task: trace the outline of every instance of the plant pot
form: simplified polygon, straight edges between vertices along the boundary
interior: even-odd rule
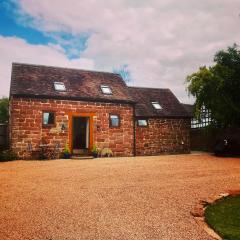
[[[95,159],[96,158],[98,157],[98,153],[92,153],[92,155]]]
[[[63,157],[65,158],[63,159],[70,159],[71,155],[70,153],[64,153]]]

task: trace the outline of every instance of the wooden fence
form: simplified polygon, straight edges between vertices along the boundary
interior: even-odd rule
[[[208,151],[213,152],[216,141],[220,139],[234,139],[240,142],[240,128],[238,127],[233,127],[235,128],[217,129],[207,130],[203,128],[201,129],[191,129],[190,135],[191,143],[191,150],[194,151]]]

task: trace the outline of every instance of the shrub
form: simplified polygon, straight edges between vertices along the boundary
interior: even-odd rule
[[[6,151],[1,151],[0,154],[0,162],[10,161],[17,160],[18,158],[17,154],[10,150],[4,150]]]
[[[63,152],[65,154],[70,154],[70,150],[68,144],[66,144],[64,149]]]
[[[99,156],[100,152],[100,149],[94,144],[92,149],[91,150],[93,157],[95,157],[95,158]]]
[[[98,149],[96,145],[94,144],[91,151],[93,154],[98,154]]]

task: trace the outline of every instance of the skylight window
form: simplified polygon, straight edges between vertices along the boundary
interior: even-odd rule
[[[54,87],[56,91],[66,91],[66,87],[65,87],[64,83],[60,82],[54,82]]]
[[[101,89],[103,93],[104,94],[108,94],[108,95],[112,94],[111,88],[109,86],[105,85],[101,85]]]
[[[148,125],[148,123],[147,119],[138,119],[137,122],[138,126],[145,127],[149,126]]]
[[[162,108],[160,104],[158,103],[160,102],[152,102],[153,107],[157,110],[161,110]]]

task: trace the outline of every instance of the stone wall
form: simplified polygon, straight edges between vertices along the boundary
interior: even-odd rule
[[[190,130],[190,119],[171,119],[153,118],[149,118],[148,121],[148,126],[144,127],[136,126],[136,155],[151,155],[181,153],[189,153],[190,149],[190,136],[189,138]]]
[[[126,104],[98,103],[94,102],[73,101],[61,100],[28,99],[22,98],[11,98],[10,109],[11,114],[10,121],[11,128],[10,135],[11,147],[21,158],[25,158],[29,154],[28,147],[29,143],[31,143],[33,151],[39,148],[39,144],[43,140],[52,145],[59,143],[61,151],[64,147],[69,140],[69,130],[68,126],[69,120],[69,113],[95,113],[93,120],[93,143],[102,148],[110,148],[113,152],[114,156],[133,156],[133,106]],[[56,125],[53,127],[42,127],[42,111],[55,111]],[[109,113],[120,115],[121,120],[121,124],[119,128],[113,128],[109,127]],[[66,126],[66,130],[61,130],[62,123]]]
[[[27,144],[31,143],[33,151],[39,149],[39,145],[43,140],[53,146],[59,143],[61,151],[64,147],[69,141],[69,113],[95,113],[93,120],[93,143],[100,148],[110,148],[113,152],[115,156],[133,156],[134,141],[133,126],[133,108],[130,104],[102,103],[78,101],[58,100],[30,99],[20,98],[12,98],[10,106],[11,117],[10,120],[10,134],[11,148],[22,158],[26,158],[29,153]],[[189,137],[190,123],[190,119],[174,119],[150,118],[148,127],[140,127],[136,125],[136,155],[153,155],[175,153],[188,153],[190,142]],[[56,125],[53,127],[42,127],[42,111],[55,111]],[[119,115],[121,119],[121,123],[119,128],[113,128],[109,127],[109,113]],[[64,124],[67,128],[62,131],[61,127]]]

